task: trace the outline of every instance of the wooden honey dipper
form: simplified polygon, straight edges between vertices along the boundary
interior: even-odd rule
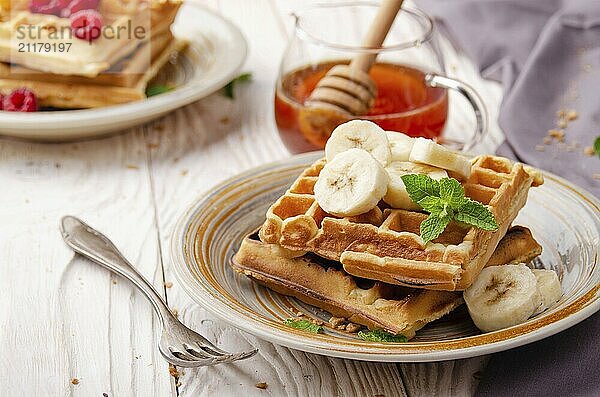
[[[366,114],[374,104],[377,93],[377,86],[369,75],[369,71],[375,61],[378,54],[374,52],[359,53],[348,65],[337,65],[331,68],[318,84],[304,103],[304,107],[299,111],[299,128],[306,139],[317,146],[324,147],[325,143],[336,126],[356,115]],[[381,4],[375,17],[362,43],[362,47],[376,49],[381,47],[401,7],[403,0],[384,0]]]
[[[310,108],[317,107],[351,115],[359,115],[367,113],[374,103],[377,93],[376,85],[368,74],[378,55],[376,52],[359,53],[348,65],[337,65],[330,69],[327,73],[319,82],[304,104]],[[381,4],[377,13],[362,43],[362,47],[375,49],[381,47],[401,7],[403,0],[384,0]]]

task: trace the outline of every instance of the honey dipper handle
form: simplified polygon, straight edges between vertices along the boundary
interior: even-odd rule
[[[371,47],[376,48],[382,45],[401,7],[403,0],[383,0],[375,17],[362,43],[362,47]],[[350,68],[356,70],[360,70],[364,72],[368,72],[376,59],[378,53],[363,53],[355,57],[350,64]]]

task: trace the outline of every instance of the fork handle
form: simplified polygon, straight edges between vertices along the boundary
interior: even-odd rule
[[[110,240],[105,236],[74,216],[64,216],[61,221],[61,232],[65,243],[76,252],[111,271],[128,279],[142,291],[145,296],[149,299],[163,324],[167,320],[173,320],[174,316],[168,308],[165,302],[155,289],[124,257]]]

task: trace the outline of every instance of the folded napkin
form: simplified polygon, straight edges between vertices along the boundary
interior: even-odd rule
[[[535,343],[493,355],[483,373],[483,377],[477,389],[476,396],[525,396],[529,397],[576,396],[600,396],[600,346],[597,339],[600,334],[600,315],[596,314],[578,325],[551,337]]]
[[[590,154],[590,148],[600,131],[600,0],[417,0],[417,4],[433,17],[454,44],[468,54],[479,67],[484,76],[501,81],[505,90],[499,121],[507,141],[499,150],[500,154],[511,157],[557,174],[600,196],[600,157]]]
[[[505,91],[499,120],[507,141],[499,148],[499,153],[560,175],[600,196],[600,157],[586,154],[600,132],[600,0],[416,0],[417,4],[436,20],[450,40],[473,59],[485,77],[502,81]],[[578,325],[555,336],[533,344],[493,355],[485,371],[477,392],[478,396],[600,396],[600,347],[597,339],[600,334],[600,315],[596,314]]]

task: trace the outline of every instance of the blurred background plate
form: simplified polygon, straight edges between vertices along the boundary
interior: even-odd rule
[[[220,89],[237,76],[246,58],[247,52],[247,43],[238,28],[222,17],[203,7],[187,1],[182,6],[172,27],[175,37],[188,39],[190,44],[178,59],[177,65],[167,65],[161,73],[171,73],[179,86],[172,91],[138,101],[125,104],[92,109],[35,112],[37,113],[0,112],[0,135],[45,141],[63,141],[101,136],[141,124],[161,116],[177,108],[198,100]]]
[[[237,327],[271,342],[308,352],[360,360],[400,362],[434,361],[464,358],[501,351],[542,339],[574,325],[596,312],[600,307],[599,291],[600,203],[590,194],[554,175],[545,174],[545,184],[531,190],[528,201],[515,223],[529,227],[543,248],[543,254],[535,262],[536,266],[556,270],[562,283],[563,297],[554,307],[522,324],[502,330],[483,334],[474,326],[464,305],[447,316],[424,327],[410,342],[398,344],[365,342],[350,334],[327,328],[323,334],[313,334],[283,326],[283,320],[294,316],[297,311],[326,322],[330,318],[327,313],[289,297],[283,296],[255,283],[230,269],[230,261],[244,236],[262,224],[266,210],[289,186],[302,170],[323,155],[319,152],[301,155],[253,169],[222,183],[192,204],[178,223],[172,241],[172,255],[178,279],[190,297],[210,312]]]

